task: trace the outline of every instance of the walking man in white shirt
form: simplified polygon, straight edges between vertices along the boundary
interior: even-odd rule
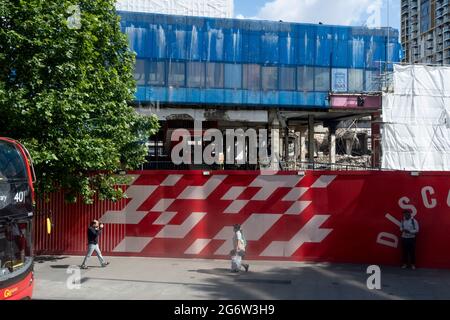
[[[416,247],[416,237],[419,231],[419,224],[416,219],[414,219],[409,211],[404,211],[404,218],[401,223],[402,240],[403,258],[403,269],[406,269],[409,265],[414,270],[416,269],[415,265],[416,261],[415,262],[416,257],[415,253]]]

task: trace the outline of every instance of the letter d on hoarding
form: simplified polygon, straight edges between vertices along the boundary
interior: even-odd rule
[[[370,290],[381,290],[381,270],[379,266],[374,265],[370,266],[369,266],[367,270],[367,274],[371,275],[367,280],[367,288]]]
[[[66,273],[71,275],[67,278],[66,285],[69,290],[77,290],[81,289],[81,272],[79,267],[77,266],[71,266],[67,268]]]

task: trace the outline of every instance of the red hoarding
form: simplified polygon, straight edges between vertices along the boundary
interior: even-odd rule
[[[54,195],[50,203],[39,205],[35,231],[37,253],[54,254],[84,254],[87,244],[86,229],[91,219],[100,219],[106,226],[99,245],[106,255],[226,259],[232,247],[232,225],[241,223],[248,243],[248,259],[262,260],[317,261],[398,265],[400,261],[400,233],[399,226],[403,209],[413,210],[421,229],[417,244],[418,266],[450,268],[450,252],[447,247],[450,242],[450,173],[422,173],[418,176],[403,172],[306,172],[304,176],[295,172],[266,175],[256,171],[217,171],[208,175],[195,171],[144,171],[131,173],[135,179],[127,189],[128,198],[118,203],[100,202],[94,205],[64,204],[62,194]],[[52,234],[46,234],[45,219],[51,210],[54,225]]]

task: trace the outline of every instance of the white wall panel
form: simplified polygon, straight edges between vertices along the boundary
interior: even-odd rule
[[[402,66],[397,65],[394,71],[394,93],[389,93],[383,97],[383,127],[382,136],[383,158],[383,168],[398,170],[421,171],[450,171],[450,88],[449,84],[450,74],[450,67],[435,67],[418,65]]]
[[[198,16],[221,18],[233,18],[234,5],[232,0],[118,0],[116,6],[118,11],[144,12],[148,13],[171,14],[175,15]]]

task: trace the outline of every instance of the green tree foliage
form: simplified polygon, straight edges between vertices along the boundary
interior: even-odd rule
[[[137,169],[144,161],[147,151],[145,144],[149,136],[158,129],[157,118],[139,116],[129,102],[133,100],[136,86],[133,76],[135,54],[129,50],[127,36],[120,31],[120,19],[114,8],[115,0],[0,0],[0,135],[18,139],[29,149],[34,161],[38,179],[37,190],[41,195],[64,188],[69,201],[77,201],[76,195],[80,194],[86,202],[90,203],[96,194],[101,199],[119,200],[124,194],[113,186],[120,182],[114,174],[119,170]]]

